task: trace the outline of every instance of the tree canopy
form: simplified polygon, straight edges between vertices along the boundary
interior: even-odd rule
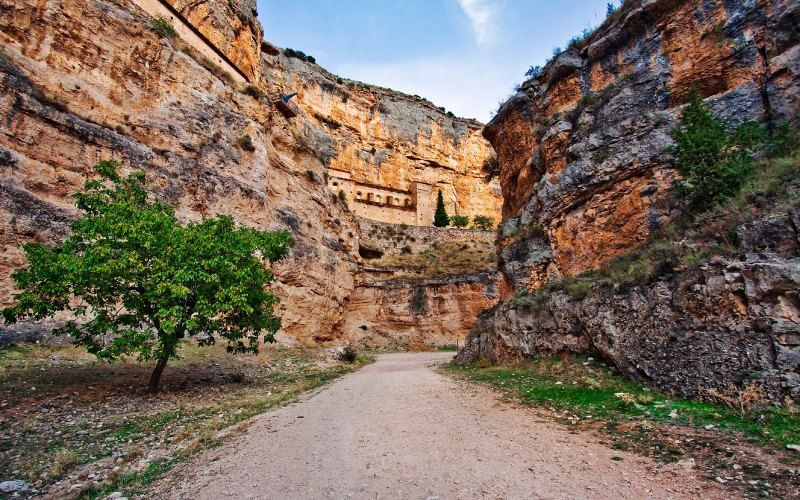
[[[746,121],[730,134],[725,122],[713,114],[694,88],[688,104],[683,110],[679,124],[672,131],[672,137],[675,142],[673,150],[676,168],[685,178],[678,183],[678,192],[688,197],[697,206],[701,206],[720,201],[738,192],[744,180],[753,169],[752,152],[763,146],[766,136],[762,126],[755,121]]]
[[[12,275],[19,290],[12,306],[3,310],[3,318],[10,324],[24,318],[43,319],[63,310],[75,315],[60,331],[69,334],[101,360],[112,360],[134,353],[142,360],[157,362],[148,387],[152,393],[157,391],[161,375],[169,359],[176,358],[179,340],[194,336],[201,345],[214,344],[217,337],[226,342],[229,352],[257,352],[261,334],[266,342],[273,341],[281,321],[272,311],[278,300],[267,287],[275,278],[266,265],[287,255],[292,238],[287,231],[268,232],[237,225],[229,215],[209,218],[182,226],[177,220],[171,206],[148,199],[144,172],[135,172],[123,178],[117,173],[120,163],[104,160],[95,166],[100,178],[86,183],[83,190],[75,195],[76,205],[83,215],[71,225],[72,233],[60,244],[27,243],[23,247],[28,263]]]

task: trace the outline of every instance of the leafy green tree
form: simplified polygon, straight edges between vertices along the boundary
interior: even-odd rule
[[[433,224],[437,227],[446,227],[450,224],[450,220],[445,207],[442,191],[439,189],[437,200],[437,204]]]
[[[461,215],[454,215],[450,217],[450,221],[451,225],[459,228],[463,228],[469,225],[470,220],[469,217]]]
[[[752,152],[762,145],[765,138],[764,131],[760,124],[752,121],[744,122],[733,134],[729,133],[724,121],[712,114],[695,89],[691,94],[689,104],[684,108],[679,125],[672,130],[672,136],[675,143],[674,149],[675,165],[684,178],[678,184],[678,192],[690,198],[695,205],[701,208],[711,203],[720,201],[738,192],[745,178],[753,169]]]
[[[480,215],[476,215],[473,219],[473,228],[484,231],[490,231],[494,229],[493,224],[493,219],[489,217]]]
[[[101,179],[89,181],[74,198],[82,216],[71,225],[72,233],[63,243],[51,245],[29,243],[23,246],[29,264],[12,274],[19,291],[12,306],[3,310],[3,317],[9,325],[23,318],[42,319],[61,311],[71,312],[76,317],[60,330],[72,336],[100,359],[109,361],[131,354],[156,364],[149,383],[149,392],[156,393],[167,361],[175,357],[181,338],[196,337],[200,345],[213,345],[217,336],[227,341],[228,352],[257,352],[260,334],[264,333],[264,342],[273,341],[281,321],[272,311],[278,300],[267,287],[275,278],[265,265],[280,259],[288,253],[291,237],[287,231],[267,232],[236,225],[230,216],[221,216],[180,226],[171,206],[148,200],[144,173],[138,171],[122,178],[117,172],[118,162],[104,160],[95,167]]]

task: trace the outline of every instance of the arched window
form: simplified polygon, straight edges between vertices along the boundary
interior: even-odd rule
[[[362,192],[358,191],[360,192],[357,192],[356,196],[359,200],[362,196]]]
[[[392,196],[387,196],[386,200],[386,204],[388,205],[392,205],[393,204],[393,200]]]
[[[381,195],[376,195],[376,200],[379,204],[381,200]]]
[[[338,186],[338,182],[333,182],[333,186]]]
[[[405,202],[404,203],[406,207],[410,206],[410,204],[411,204],[409,199],[405,199]]]

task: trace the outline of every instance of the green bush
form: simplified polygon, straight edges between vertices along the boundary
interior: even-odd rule
[[[450,223],[450,219],[447,213],[444,202],[443,197],[441,190],[439,190],[437,198],[437,204],[433,224],[437,227],[447,227]]]
[[[284,55],[288,57],[293,58],[299,59],[303,61],[312,63],[316,63],[316,59],[312,56],[306,54],[302,51],[289,48],[284,49]]]
[[[346,195],[344,191],[340,189],[337,196],[340,201],[345,202],[346,200]]]
[[[162,38],[173,38],[177,36],[178,32],[170,21],[166,17],[162,16],[158,16],[151,22],[151,29]]]
[[[484,231],[490,231],[494,229],[493,224],[493,220],[492,218],[480,215],[476,215],[473,219],[473,228]]]
[[[500,172],[500,165],[496,155],[491,155],[485,159],[482,165],[482,170],[486,177],[487,181],[490,181],[494,178],[499,176]]]
[[[450,221],[451,225],[459,228],[463,228],[468,226],[470,221],[469,217],[460,215],[454,215],[450,217]]]
[[[244,90],[244,93],[251,96],[252,97],[257,100],[261,99],[263,95],[262,91],[257,87],[253,85],[247,85]]]
[[[800,135],[788,123],[784,123],[774,131],[769,139],[767,147],[767,155],[774,158],[791,156],[800,150]]]
[[[696,90],[692,91],[689,103],[683,111],[679,124],[672,131],[672,136],[675,143],[673,150],[676,167],[685,179],[677,182],[677,192],[681,195],[689,198],[696,208],[704,208],[714,203],[719,202],[737,193],[745,179],[753,170],[752,152],[764,143],[765,135],[761,125],[751,121],[745,122],[732,133],[728,132],[725,122],[713,114],[699,96]]]
[[[351,345],[346,345],[343,349],[340,359],[341,361],[352,364],[356,362],[358,358],[358,353],[355,347]]]

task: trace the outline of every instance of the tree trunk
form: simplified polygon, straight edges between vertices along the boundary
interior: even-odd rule
[[[162,355],[157,364],[151,376],[148,389],[148,392],[152,394],[157,394],[161,377],[169,359],[169,355]]]

